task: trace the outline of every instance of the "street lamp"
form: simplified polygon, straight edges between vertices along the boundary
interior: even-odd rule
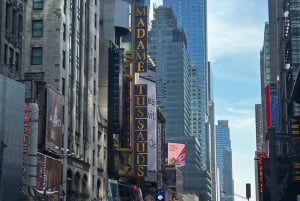
[[[232,197],[235,196],[245,199],[249,201],[249,200],[251,196],[251,184],[250,183],[246,183],[246,197],[242,196],[238,194],[228,194],[231,195]],[[225,194],[227,193],[223,191],[224,195]]]
[[[236,196],[244,199],[249,200],[247,197],[242,196],[238,194],[228,194],[225,192],[221,192],[224,193],[224,194],[229,196],[232,197]]]

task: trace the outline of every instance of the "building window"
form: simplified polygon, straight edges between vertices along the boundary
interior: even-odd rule
[[[7,58],[8,46],[9,45],[5,44],[4,51],[4,64],[7,64]]]
[[[62,78],[62,95],[65,95],[65,78]]]
[[[64,0],[64,5],[63,9],[65,14],[66,14],[67,2],[67,0]]]
[[[95,183],[94,179],[95,181],[95,176],[93,174],[92,177],[92,192],[94,192],[94,181]]]
[[[42,37],[43,33],[43,20],[33,20],[32,23],[32,37]]]
[[[33,0],[33,9],[43,9],[43,0]]]
[[[66,24],[63,24],[63,41],[67,40],[66,39]]]
[[[66,53],[64,49],[63,51],[63,56],[62,60],[63,58],[62,63],[62,67],[65,68],[66,60]]]
[[[96,72],[96,65],[97,61],[95,57],[94,59],[94,72]]]
[[[96,95],[96,81],[94,79],[94,95]]]
[[[13,9],[12,22],[12,32],[13,34],[17,33],[17,18],[18,20],[17,14],[17,10]]]
[[[92,161],[92,165],[95,166],[95,150],[93,150]]]
[[[10,27],[8,27],[10,23],[10,8],[11,8],[10,4],[6,3],[6,8],[5,12],[6,10],[5,21],[5,28],[7,29]]]
[[[20,39],[22,34],[20,33],[23,32],[23,17],[24,16],[20,15],[17,17],[19,18],[18,21],[18,36]]]
[[[95,142],[95,127],[93,127],[93,142]]]
[[[31,64],[34,65],[41,65],[42,63],[42,47],[33,47],[32,50]]]
[[[97,26],[97,14],[95,12],[94,18],[95,16],[94,23],[95,29]]]
[[[96,110],[96,106],[97,105],[93,104],[93,115],[95,118]]]
[[[18,71],[19,69],[19,53],[16,52],[15,55],[15,70]]]
[[[9,61],[8,62],[10,63],[8,63],[11,67],[14,63],[13,64],[14,60],[14,52],[13,48],[9,48]]]

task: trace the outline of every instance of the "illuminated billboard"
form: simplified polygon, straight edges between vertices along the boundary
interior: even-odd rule
[[[265,102],[266,126],[267,130],[271,127],[275,129],[275,132],[279,133],[279,112],[278,97],[278,93],[277,84],[275,83],[271,83],[265,87]]]
[[[270,83],[270,120],[271,125],[275,130],[276,133],[280,132],[279,131],[279,112],[278,97],[278,93],[277,84],[275,83]]]
[[[63,96],[57,92],[57,91],[50,87],[48,87],[47,90],[47,104],[46,125],[46,139],[45,141],[46,149],[57,153],[60,154],[60,149],[62,146],[62,131],[63,109]],[[59,149],[56,148],[58,147]]]
[[[268,84],[265,88],[265,115],[266,127],[267,131],[269,129],[271,125],[271,121],[270,106],[270,87]]]
[[[186,155],[186,153],[185,144],[175,143],[168,143],[168,165],[182,166],[185,165]]]
[[[257,155],[257,164],[258,176],[257,180],[258,178],[258,191],[260,199],[258,200],[262,200],[264,189],[264,164],[263,162],[266,157],[267,157],[266,153],[262,152],[258,152]]]

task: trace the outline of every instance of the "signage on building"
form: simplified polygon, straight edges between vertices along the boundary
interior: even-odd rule
[[[26,103],[24,105],[24,116],[23,137],[22,153],[23,157],[22,162],[22,170],[21,181],[22,187],[21,191],[24,197],[27,193],[27,171],[28,153],[28,135],[30,126],[29,125],[30,118],[29,113],[29,105],[30,104]]]
[[[268,84],[265,88],[265,114],[266,128],[268,132],[268,128],[269,129],[271,125],[270,110],[270,87]]]
[[[134,36],[134,62],[135,72],[138,73],[147,72],[147,38],[148,32],[147,34],[148,24],[147,20],[148,16],[147,11],[147,6],[136,6],[135,8],[134,31],[135,29]]]
[[[268,157],[267,156],[266,153],[262,152],[258,152],[257,155],[257,165],[258,179],[257,177],[258,181],[258,189],[259,195],[261,198],[263,191],[264,193],[264,169],[263,162],[264,158]]]
[[[133,102],[134,107],[133,136],[133,145],[134,155],[133,153],[134,161],[134,175],[138,177],[147,177],[148,153],[148,138],[147,134],[148,124],[148,115],[147,92],[147,85],[138,83],[134,85],[134,98]],[[147,6],[134,6],[133,27],[134,32],[133,37],[133,52],[134,57],[133,59],[134,73],[140,73],[147,72],[147,57],[148,59],[147,51],[148,19]]]
[[[133,136],[134,148],[134,175],[138,177],[143,177],[147,176],[147,166],[148,162],[147,153],[148,140],[147,133],[148,108],[147,99],[147,85],[145,84],[137,84],[134,88],[134,124],[134,132]]]
[[[147,86],[147,109],[148,107],[147,116],[147,140],[148,150],[147,148],[148,159],[147,170],[148,170],[146,181],[155,182],[157,181],[157,135],[156,131],[157,125],[156,94],[156,83],[153,81],[140,76],[139,77],[137,83],[142,84],[146,84]]]
[[[163,189],[158,189],[156,192],[154,199],[155,197],[155,201],[165,201],[165,190]]]
[[[276,133],[280,132],[279,131],[279,112],[278,97],[278,93],[277,84],[275,83],[270,83],[270,113],[271,127],[273,127],[274,128]]]
[[[60,155],[61,151],[61,150],[56,147],[61,148],[62,146],[62,130],[63,108],[63,102],[64,104],[63,96],[58,92],[51,87],[47,87],[47,100],[46,131],[46,141],[45,139],[46,149],[47,149]]]
[[[186,153],[185,144],[177,143],[168,143],[168,165],[174,165],[178,167],[185,165],[186,155]]]
[[[300,151],[300,117],[292,117],[290,123],[291,141],[294,154],[295,153],[299,153]],[[300,182],[300,157],[298,157],[294,156],[292,159],[292,165],[291,163],[292,169],[292,178],[294,182]]]
[[[271,127],[275,129],[275,132],[279,133],[279,112],[278,97],[278,93],[277,84],[275,83],[271,83],[265,87],[265,110],[266,128],[267,130]]]

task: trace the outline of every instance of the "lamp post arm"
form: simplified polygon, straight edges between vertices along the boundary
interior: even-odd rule
[[[233,194],[236,196],[244,199],[249,200],[249,199],[243,196],[237,194]]]
[[[222,192],[226,195],[226,194],[232,197],[235,196],[248,200],[249,200],[249,199],[245,197],[238,194],[227,194],[226,192]]]

